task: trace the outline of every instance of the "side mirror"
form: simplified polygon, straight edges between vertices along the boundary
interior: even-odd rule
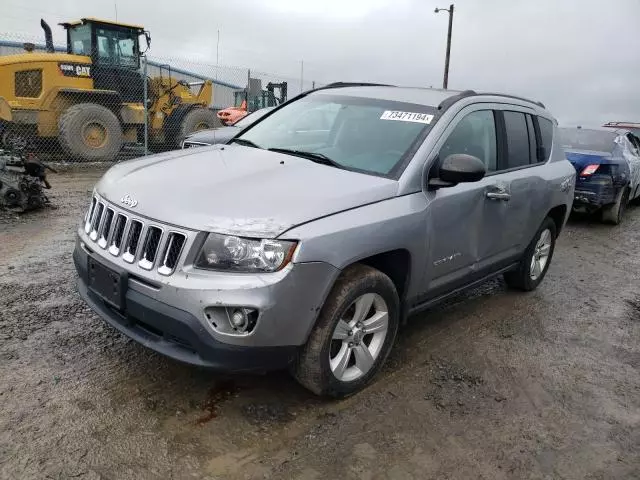
[[[459,183],[474,182],[481,180],[486,175],[486,168],[483,162],[478,158],[474,156],[465,154],[453,154],[446,157],[437,170],[437,177],[429,180],[428,185],[433,188],[437,188],[453,186]]]
[[[151,37],[150,32],[145,30],[143,32],[146,44],[146,49],[143,51],[139,51],[140,55],[144,54],[145,53],[150,49],[151,41]]]

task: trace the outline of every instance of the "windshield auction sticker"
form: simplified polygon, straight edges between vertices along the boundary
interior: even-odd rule
[[[398,111],[384,111],[380,118],[382,120],[402,121],[429,124],[433,121],[434,116],[429,114]]]

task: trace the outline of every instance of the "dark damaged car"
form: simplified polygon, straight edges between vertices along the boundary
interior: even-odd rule
[[[640,140],[628,130],[583,129],[585,128],[560,128],[560,138],[567,157],[576,170],[576,180],[573,210],[589,213],[601,212],[602,220],[608,223],[619,224],[628,202],[640,196]]]

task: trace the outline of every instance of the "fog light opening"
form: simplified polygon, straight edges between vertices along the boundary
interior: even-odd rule
[[[206,312],[205,314],[207,319],[209,320],[213,327],[217,329],[218,327],[217,323],[215,322],[210,314],[211,313]]]
[[[216,331],[223,334],[240,336],[247,335],[253,331],[257,324],[259,316],[259,310],[253,308],[240,306],[211,306],[205,308],[203,313],[205,321]]]
[[[235,330],[245,331],[248,324],[248,318],[246,314],[243,309],[236,309],[232,312],[231,319],[232,328],[237,329]]]
[[[255,309],[247,308],[227,308],[227,314],[230,325],[233,330],[240,333],[246,333],[252,331],[257,320],[258,313]]]

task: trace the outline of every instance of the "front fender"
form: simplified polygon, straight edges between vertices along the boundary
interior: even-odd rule
[[[328,263],[341,270],[352,264],[369,257],[394,250],[407,250],[411,259],[409,276],[411,280],[406,293],[409,298],[414,294],[424,272],[425,256],[428,249],[425,229],[427,200],[422,191],[417,193],[393,198],[341,212],[309,222],[291,229],[277,238],[298,240],[300,244],[293,258],[294,263],[322,261]]]

